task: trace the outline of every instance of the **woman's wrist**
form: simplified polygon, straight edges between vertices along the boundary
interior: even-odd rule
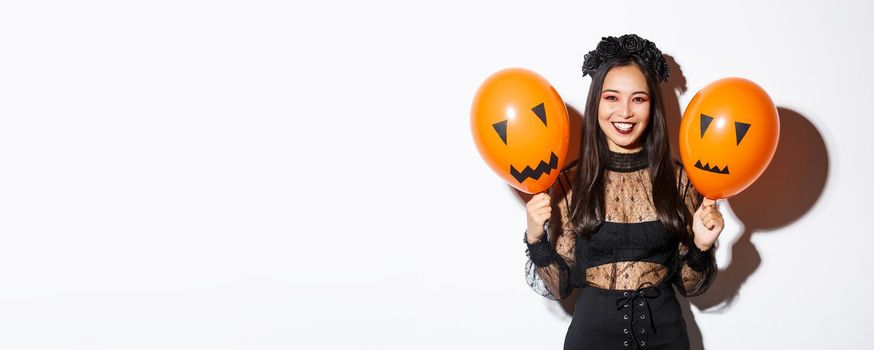
[[[533,235],[530,230],[526,230],[525,233],[526,243],[530,244],[534,244],[539,242],[544,239],[546,235],[545,232],[541,232],[538,234],[534,233]]]
[[[706,244],[700,243],[697,241],[693,242],[700,252],[706,252],[710,250],[712,247],[712,245],[708,245]]]
[[[541,242],[542,241],[546,240],[546,232],[542,232],[538,235],[529,233],[532,231],[525,230],[525,243],[532,244],[536,244]]]
[[[556,260],[558,256],[557,254],[548,240],[545,233],[541,235],[541,237],[534,239],[530,239],[527,230],[523,242],[527,245],[526,254],[534,265],[540,267],[548,266]]]
[[[547,225],[548,221],[540,225],[534,224],[533,228],[531,223],[529,223],[528,228],[525,232],[526,237],[526,241],[533,243],[538,242],[546,237],[547,233]]]
[[[709,246],[707,250],[701,250],[697,242],[695,242],[689,249],[686,255],[686,264],[690,266],[694,270],[700,272],[706,270],[710,262],[713,257],[713,252]]]

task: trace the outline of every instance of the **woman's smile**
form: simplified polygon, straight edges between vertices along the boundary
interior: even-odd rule
[[[617,132],[621,134],[630,134],[634,128],[635,124],[631,123],[618,122],[614,122],[612,123]]]

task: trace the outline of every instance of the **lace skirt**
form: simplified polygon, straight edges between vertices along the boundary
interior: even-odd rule
[[[633,349],[666,349],[689,350],[689,339],[681,308],[670,283],[664,282],[656,286],[649,285],[633,290],[612,290],[588,286],[582,287],[571,323],[566,334],[564,350],[614,349],[618,350]]]

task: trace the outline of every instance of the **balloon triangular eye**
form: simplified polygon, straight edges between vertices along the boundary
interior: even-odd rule
[[[701,114],[701,118],[700,129],[702,139],[706,130],[709,126],[713,119],[714,118],[703,114]]]
[[[739,122],[735,122],[736,130],[736,136],[737,146],[741,142],[751,125],[751,124]]]
[[[547,121],[546,116],[544,103],[540,103],[540,104],[532,108],[532,110],[538,117],[543,123],[545,127],[547,125]]]
[[[493,127],[500,137],[505,145],[507,144],[507,121],[505,120],[503,121],[492,124]]]

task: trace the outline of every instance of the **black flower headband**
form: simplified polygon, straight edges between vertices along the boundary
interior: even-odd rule
[[[643,60],[650,71],[661,81],[667,81],[669,74],[669,68],[661,52],[653,42],[642,38],[634,34],[627,34],[617,38],[612,36],[602,37],[595,50],[591,51],[584,56],[583,72],[583,76],[592,74],[596,70],[605,62],[613,58],[633,55],[638,57]]]

